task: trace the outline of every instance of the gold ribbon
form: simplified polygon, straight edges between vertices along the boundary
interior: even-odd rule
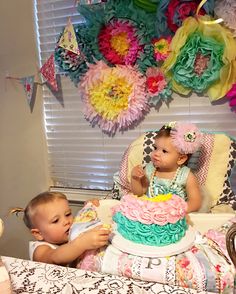
[[[196,12],[197,17],[199,20],[201,22],[205,24],[211,24],[209,25],[213,24],[217,24],[223,22],[223,19],[221,18],[215,20],[209,21],[203,20],[199,18],[199,12],[202,7],[207,1],[208,0],[202,0],[198,6]]]

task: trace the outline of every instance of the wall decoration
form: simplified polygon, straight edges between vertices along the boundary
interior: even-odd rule
[[[160,102],[165,102],[167,105],[169,101],[170,103],[172,92],[171,87],[171,83],[168,83],[163,73],[159,68],[151,67],[147,69],[146,76],[147,77],[146,84],[147,92],[150,98],[149,103],[150,105],[155,107],[159,105]]]
[[[203,95],[208,95],[211,101],[221,99],[229,92],[231,108],[234,104],[230,90],[236,82],[236,42],[231,32],[221,25],[222,19],[213,19],[215,0],[112,0],[107,0],[96,3],[92,1],[79,1],[78,11],[84,19],[84,23],[73,26],[79,53],[69,51],[68,47],[60,48],[63,32],[55,49],[55,60],[59,67],[83,92],[83,101],[85,105],[85,117],[93,125],[98,125],[105,133],[114,135],[117,130],[121,131],[135,126],[138,122],[151,107],[160,108],[163,102],[169,104],[172,100],[172,91],[188,96],[193,92]],[[139,84],[142,90],[138,100],[133,99],[131,88],[136,88]],[[223,0],[228,5],[232,5],[229,0]],[[137,110],[139,104],[143,106],[138,113]],[[129,73],[134,79],[128,79]],[[117,76],[122,76],[121,81]],[[134,111],[136,115],[131,115]]]
[[[35,77],[33,74],[32,76],[24,77],[20,79],[20,83],[23,85],[25,93],[26,93],[27,101],[31,111],[32,112],[34,107],[36,92],[34,86],[34,81]]]
[[[172,52],[163,64],[163,69],[165,73],[172,81],[172,89],[179,94],[188,95],[192,90],[198,93],[202,93],[206,91],[209,97],[212,101],[224,97],[231,87],[236,78],[236,69],[234,61],[236,57],[236,43],[231,33],[222,26],[218,24],[207,25],[191,16],[184,21],[182,26],[177,31],[172,40],[171,47]],[[203,17],[202,20],[208,20],[208,17]]]
[[[146,69],[157,64],[154,57],[153,48],[151,41],[155,36],[155,13],[147,13],[143,10],[138,8],[133,5],[131,0],[127,6],[127,1],[123,0],[111,0],[100,5],[79,5],[78,10],[84,17],[86,24],[77,25],[74,27],[78,45],[85,58],[86,62],[76,57],[72,59],[70,55],[66,51],[61,48],[57,47],[55,51],[55,59],[60,68],[67,73],[72,80],[77,86],[83,74],[88,70],[87,63],[94,63],[98,60],[104,60],[110,66],[118,64],[123,64],[137,66],[141,72],[145,73]]]
[[[229,106],[231,107],[232,111],[236,112],[236,83],[235,83],[230,90],[226,95],[226,96],[229,100]]]
[[[58,91],[58,87],[57,85],[55,69],[54,58],[54,54],[51,54],[51,55],[43,65],[40,70],[41,73],[48,83],[52,88],[54,91]]]
[[[117,65],[113,67],[109,67],[104,61],[99,61],[95,64],[90,64],[89,69],[82,79],[80,86],[82,91],[85,108],[84,113],[87,120],[93,125],[97,125],[106,133],[113,135],[115,134],[116,130],[126,130],[142,119],[144,115],[149,109],[145,83],[146,83],[146,78],[137,70],[134,67],[121,65]]]
[[[72,24],[70,18],[69,19],[67,25],[65,28],[63,33],[58,43],[58,46],[63,48],[78,55],[80,55],[81,54],[79,49],[73,25]]]
[[[174,35],[178,28],[181,27],[182,23],[187,17],[196,15],[197,9],[200,4],[201,6],[201,0],[162,0],[159,4],[157,11],[156,29],[158,37],[165,36]],[[214,0],[208,0],[201,8],[199,12],[200,15],[204,15],[207,14],[213,16],[214,12]]]
[[[157,9],[157,7],[158,3],[162,0],[133,0],[134,5],[146,11],[146,12],[155,13]]]

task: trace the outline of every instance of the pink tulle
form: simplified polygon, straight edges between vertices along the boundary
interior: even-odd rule
[[[171,130],[171,137],[173,141],[173,143],[179,152],[183,154],[191,154],[197,151],[199,148],[202,142],[202,135],[198,128],[193,124],[189,123],[179,123],[179,122],[175,124],[175,125]]]

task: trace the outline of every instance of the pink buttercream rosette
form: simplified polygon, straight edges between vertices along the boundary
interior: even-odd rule
[[[171,130],[170,134],[174,145],[180,153],[185,154],[192,154],[198,150],[201,145],[202,141],[202,134],[199,130],[194,124],[188,123],[179,123],[177,122],[171,129]]]
[[[128,194],[123,196],[119,205],[115,206],[112,210],[113,214],[120,212],[129,219],[133,221],[138,221],[144,224],[156,224],[162,226],[166,225],[168,222],[173,224],[185,217],[187,208],[187,203],[180,197],[176,195],[172,195],[172,198],[167,201],[159,202],[153,202],[146,200],[142,200],[132,194]]]

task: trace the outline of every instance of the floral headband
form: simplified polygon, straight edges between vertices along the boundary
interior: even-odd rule
[[[181,154],[191,154],[197,151],[201,145],[202,141],[202,134],[196,126],[196,125],[189,123],[170,122],[163,127],[166,129],[170,129],[170,135],[172,139],[174,145]]]

